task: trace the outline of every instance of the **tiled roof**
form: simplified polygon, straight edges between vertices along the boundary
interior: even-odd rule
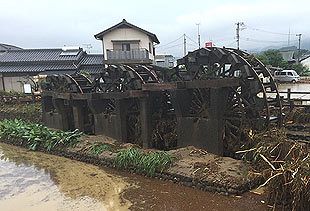
[[[71,64],[37,64],[33,65],[0,65],[0,73],[23,73],[38,72],[42,72],[46,70],[53,70],[62,69],[73,70],[78,69],[73,64],[69,65]]]
[[[88,73],[94,74],[99,73],[103,71],[103,66],[98,66],[90,65],[92,66],[87,65],[85,66],[81,66],[78,68],[78,72],[83,71],[90,72]]]
[[[49,61],[73,61],[78,60],[80,56],[84,53],[81,49],[77,51],[76,50],[76,55],[62,55],[64,51],[61,49],[25,49],[23,50],[13,50],[0,54],[0,65],[1,63],[14,62],[29,62],[34,61],[32,62]]]
[[[103,60],[104,62],[103,55],[101,54],[88,54],[84,56],[83,57],[81,60],[80,64],[82,65],[86,65],[89,64],[87,65],[98,64],[102,64],[103,66]]]
[[[27,49],[25,50],[14,50],[5,52],[0,54],[0,73],[25,73],[36,72],[38,73],[46,71],[55,71],[59,70],[77,71],[82,68],[85,70],[89,69],[91,71],[89,72],[98,71],[103,68],[103,54],[89,54],[85,53],[82,49],[79,49],[75,52],[71,50],[67,51],[63,51],[62,49]]]

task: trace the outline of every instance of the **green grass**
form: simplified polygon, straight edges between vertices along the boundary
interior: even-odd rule
[[[160,151],[156,152],[150,152],[146,153],[141,150],[137,148],[127,148],[129,149],[124,149],[119,151],[115,159],[115,165],[119,168],[128,168],[132,167],[134,168],[139,172],[144,173],[150,176],[152,176],[157,172],[161,172],[172,164],[173,160],[173,157],[169,154],[165,152]]]
[[[45,149],[48,151],[55,149],[66,148],[77,144],[82,133],[77,130],[70,132],[66,132],[58,130],[52,130],[43,125],[31,123],[21,120],[14,119],[16,120],[6,120],[0,121],[0,139],[5,139],[13,142],[15,141],[26,145],[30,150]],[[152,176],[157,172],[161,172],[172,164],[174,158],[169,154],[163,151],[147,152],[137,148],[133,148],[123,149],[118,151],[108,144],[96,142],[91,146],[90,151],[93,155],[98,155],[105,151],[118,152],[114,160],[116,166],[120,168],[133,168],[142,173]]]
[[[0,121],[0,139],[5,139],[13,141],[21,141],[31,150],[36,150],[39,148],[43,148],[49,151],[56,148],[75,146],[79,141],[79,137],[83,134],[77,130],[71,131],[66,132],[58,130],[52,130],[44,126],[39,124],[31,123],[21,120],[16,119],[14,120],[4,120]]]
[[[98,143],[95,143],[91,146],[90,151],[91,154],[96,155],[96,156],[101,154],[104,151],[113,151],[113,148],[108,144],[102,143],[96,142]]]

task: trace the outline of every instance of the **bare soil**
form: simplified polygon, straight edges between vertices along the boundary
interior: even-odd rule
[[[163,171],[161,176],[157,177],[182,183],[187,186],[190,186],[209,191],[214,191],[226,193],[242,193],[258,185],[260,179],[260,175],[254,174],[249,171],[250,167],[248,164],[243,161],[234,159],[229,157],[221,157],[208,152],[204,150],[198,149],[192,146],[181,148],[174,150],[166,151],[175,158],[171,167]],[[110,151],[104,151],[97,157],[100,159],[111,159],[115,158],[117,154],[117,150],[132,147],[139,147],[136,145],[125,143],[121,143],[111,138],[101,135],[99,136],[84,136],[79,144],[74,148],[69,149],[70,152],[88,154],[91,146],[95,143],[104,143],[109,145],[116,150]],[[146,149],[143,151],[156,151],[154,150]]]

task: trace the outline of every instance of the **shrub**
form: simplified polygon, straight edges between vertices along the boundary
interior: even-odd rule
[[[31,123],[21,120],[16,119],[14,120],[6,120],[0,121],[0,139],[10,139],[14,141],[21,141],[31,150],[36,150],[40,147],[45,149],[49,151],[55,148],[75,146],[79,141],[79,137],[83,134],[77,130],[65,132],[63,131],[50,129],[45,126],[39,124]]]
[[[129,149],[124,149],[119,151],[115,159],[115,165],[120,168],[128,168],[133,167],[138,171],[146,174],[152,177],[155,173],[157,171],[161,172],[172,164],[173,160],[173,157],[169,154],[165,152],[161,151],[151,152],[146,153],[141,150],[137,148],[127,148]]]

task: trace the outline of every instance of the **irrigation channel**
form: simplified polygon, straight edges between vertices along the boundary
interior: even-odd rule
[[[70,210],[86,210],[88,211],[97,210],[184,210],[267,210],[268,208],[264,201],[265,197],[256,193],[249,192],[239,196],[228,196],[202,191],[192,188],[183,186],[166,181],[162,181],[122,172],[117,172],[107,168],[101,168],[88,164],[60,157],[39,152],[30,151],[17,147],[0,143],[0,207],[2,211],[42,211],[59,210],[63,211]]]

